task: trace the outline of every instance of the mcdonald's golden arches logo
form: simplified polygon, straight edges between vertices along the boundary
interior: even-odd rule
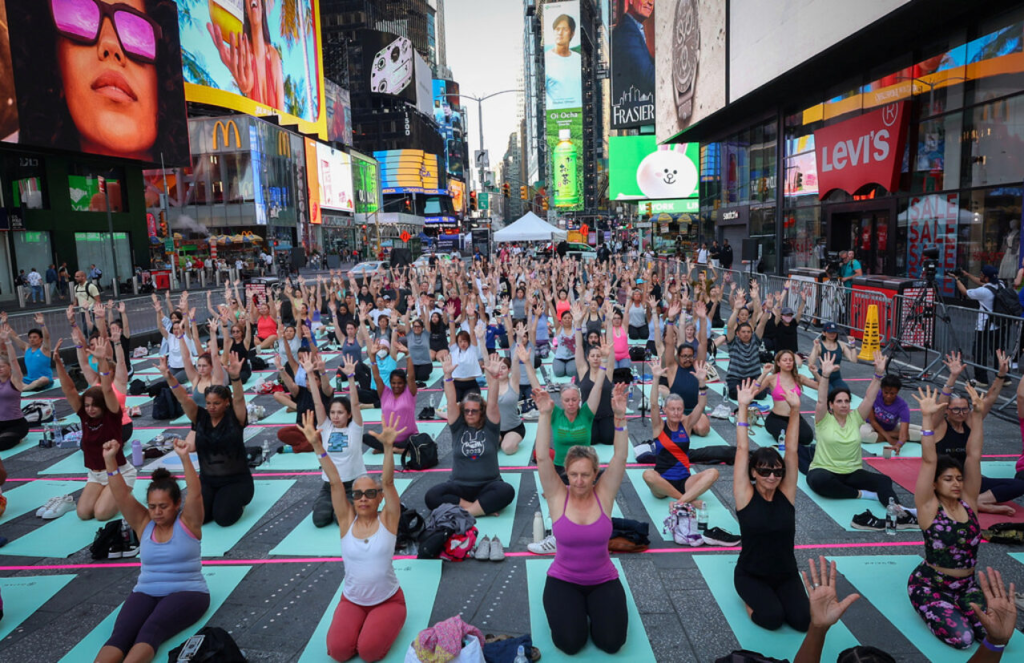
[[[224,147],[227,148],[230,146],[230,130],[233,130],[236,148],[241,150],[241,144],[239,130],[234,120],[228,120],[226,123],[219,120],[214,124],[212,142],[212,149],[216,151],[218,148],[218,131],[223,137]]]
[[[289,158],[291,157],[290,142],[288,133],[282,131],[278,132],[277,143],[277,151],[279,156]]]

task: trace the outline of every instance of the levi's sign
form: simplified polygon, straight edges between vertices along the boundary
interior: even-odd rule
[[[831,190],[840,189],[853,194],[867,184],[877,183],[891,192],[898,188],[906,129],[905,101],[884,106],[880,109],[822,129],[814,132],[818,170],[819,197],[824,199]]]

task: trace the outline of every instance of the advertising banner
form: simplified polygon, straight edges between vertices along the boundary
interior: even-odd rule
[[[320,207],[320,193],[317,151],[317,141],[305,137],[304,144],[306,162],[307,184],[307,191],[309,199],[310,221],[313,224],[322,224],[323,219]]]
[[[563,210],[583,210],[583,128],[581,68],[579,20],[580,8],[578,0],[550,2],[543,5],[544,44],[546,85],[546,137],[550,159],[553,206]]]
[[[448,190],[440,188],[439,180],[438,159],[437,155],[425,153],[421,150],[392,150],[374,152],[374,157],[379,162],[381,170],[381,194],[420,193],[446,195]]]
[[[329,141],[338,142],[348,145],[352,145],[352,124],[350,92],[332,81],[325,79],[325,93],[327,105],[327,137]]]
[[[658,142],[662,144],[726,105],[726,50],[725,43],[727,2],[700,2],[696,0],[658,0],[659,20],[655,27],[656,52],[659,56],[656,63],[656,132]]]
[[[407,38],[384,32],[373,30],[366,30],[358,32],[358,37],[363,46],[364,65],[370,73],[370,86],[369,91],[380,94],[386,94],[401,97],[413,105],[417,105],[416,64],[416,52],[411,41]]]
[[[609,138],[609,200],[680,199],[697,198],[699,183],[699,144],[693,143],[658,145],[654,135],[613,137]]]
[[[825,127],[814,132],[815,151],[817,161],[819,197],[823,199],[835,188],[854,194],[866,184],[877,183],[892,192],[898,189],[907,121],[906,102],[898,102],[839,123]]]
[[[433,84],[432,73],[429,65],[415,50],[413,54],[414,64],[415,85],[416,97],[416,107],[422,114],[428,117],[432,116],[434,103]]]
[[[352,151],[353,185],[355,196],[356,213],[372,213],[379,210],[380,191],[379,165],[375,159],[363,155],[355,151]]]
[[[656,216],[663,213],[673,215],[685,213],[699,213],[699,198],[690,198],[688,199],[671,200],[641,201],[638,204],[638,210],[641,215],[645,215]]]
[[[278,115],[282,125],[297,125],[301,132],[327,138],[320,36],[319,3],[309,0],[179,0],[178,22],[181,34],[181,64],[184,74],[186,100],[228,108],[254,116]]]
[[[465,206],[465,200],[466,184],[460,180],[450,179],[448,183],[449,191],[452,200],[452,204],[454,212],[457,216],[462,216]]]
[[[955,292],[953,280],[944,278],[945,273],[956,268],[957,248],[957,232],[959,209],[959,195],[955,193],[911,197],[907,213],[908,228],[907,245],[907,275],[912,278],[919,278],[923,276],[923,251],[929,248],[938,247],[939,251],[937,275],[937,283],[942,296],[953,296]]]
[[[317,163],[317,173],[319,188],[319,201],[322,208],[350,212],[355,212],[355,207],[352,192],[352,166],[351,159],[347,153],[332,148],[322,143],[316,143]]]
[[[47,148],[155,163],[163,156],[167,166],[189,166],[189,149],[176,4],[170,0],[152,0],[130,4],[110,4],[93,0],[0,0],[0,12],[8,16],[0,24],[0,140]],[[116,59],[97,57],[99,40],[108,34],[116,40]]]
[[[655,10],[656,0],[613,0],[613,22],[611,30],[611,129],[621,129],[655,125]]]

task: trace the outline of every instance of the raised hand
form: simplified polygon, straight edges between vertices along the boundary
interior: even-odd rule
[[[342,368],[343,371],[346,376],[354,374],[356,369],[356,362],[351,355],[345,355],[343,359]]]
[[[998,362],[998,367],[997,376],[1001,375],[1005,376],[1009,373],[1010,367],[1010,356],[1000,349],[996,349],[996,354]]]
[[[532,391],[532,396],[540,414],[550,414],[554,408],[554,403],[549,393],[543,389],[536,389]]]
[[[970,398],[972,406],[975,411],[982,411],[984,408],[984,402],[983,398],[979,393],[972,385],[968,384],[965,388]]]
[[[656,381],[667,374],[667,369],[659,363],[651,363],[650,368],[651,372],[654,379]]]
[[[961,360],[961,352],[951,352],[946,355],[946,358],[943,363],[945,364],[951,375],[957,377],[964,371],[965,367]]]
[[[44,315],[41,313],[35,313],[33,317],[35,324],[40,325],[44,325],[45,323]],[[6,318],[6,314],[5,315]]]
[[[938,390],[930,387],[918,388],[918,394],[913,396],[915,400],[919,403],[922,414],[934,415],[939,413],[947,407],[948,403],[943,403],[939,404],[937,401],[939,394]]]
[[[391,453],[396,437],[405,431],[406,427],[398,429],[396,427],[400,421],[400,417],[395,413],[391,413],[387,421],[383,422],[383,427],[381,432],[369,431],[372,436],[378,440],[382,444],[385,453]]]
[[[187,440],[180,438],[176,438],[173,443],[174,451],[179,457],[183,459],[189,455],[189,445]]]
[[[786,404],[790,405],[791,411],[799,411],[801,401],[801,397],[799,391],[792,391],[788,390],[784,390]]]
[[[1017,612],[1015,601],[1015,585],[1011,582],[1008,591],[1005,586],[999,571],[988,567],[987,574],[979,569],[977,573],[977,579],[985,599],[986,607],[984,612],[979,605],[972,603],[970,605],[978,619],[982,623],[989,643],[998,646],[1005,645],[1014,634]]]
[[[816,567],[814,559],[808,560],[811,576],[809,581],[806,571],[801,573],[810,603],[812,625],[826,629],[836,623],[853,603],[861,597],[855,592],[839,602],[836,591],[836,561],[829,563],[824,556],[819,556],[820,573]]]
[[[838,368],[835,363],[833,356],[831,355],[820,357],[821,375],[826,378],[832,374]]]
[[[103,444],[102,453],[104,459],[115,459],[122,446],[121,443],[115,440],[109,440]]]
[[[748,378],[743,381],[737,389],[737,401],[740,407],[743,408],[748,407],[753,401],[759,390],[756,386],[753,379]]]
[[[313,447],[316,453],[323,453],[322,440],[319,432],[316,426],[316,416],[314,410],[307,410],[303,415],[301,429],[307,440]]]
[[[626,417],[628,402],[628,385],[625,383],[617,383],[612,390],[611,406],[614,414],[618,417]]]
[[[230,379],[233,381],[239,378],[243,365],[241,359],[233,352],[228,353],[226,370]]]
[[[885,375],[889,359],[878,350],[875,350],[873,354],[873,362],[876,375]]]
[[[703,361],[696,361],[693,365],[693,369],[696,376],[700,385],[703,385],[706,379],[707,373],[707,363]]]
[[[486,370],[488,374],[495,378],[498,378],[502,364],[502,361],[497,354],[492,354],[486,365]]]
[[[456,364],[452,361],[450,353],[445,356],[445,357],[442,363],[442,368],[445,379],[451,378],[453,372],[456,366]]]

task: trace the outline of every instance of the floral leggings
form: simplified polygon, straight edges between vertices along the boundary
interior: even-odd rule
[[[913,606],[925,622],[930,631],[946,644],[959,649],[965,649],[985,638],[985,632],[969,603],[985,607],[985,599],[973,575],[963,578],[957,578],[941,573],[923,562],[912,574],[908,582],[908,595]]]

